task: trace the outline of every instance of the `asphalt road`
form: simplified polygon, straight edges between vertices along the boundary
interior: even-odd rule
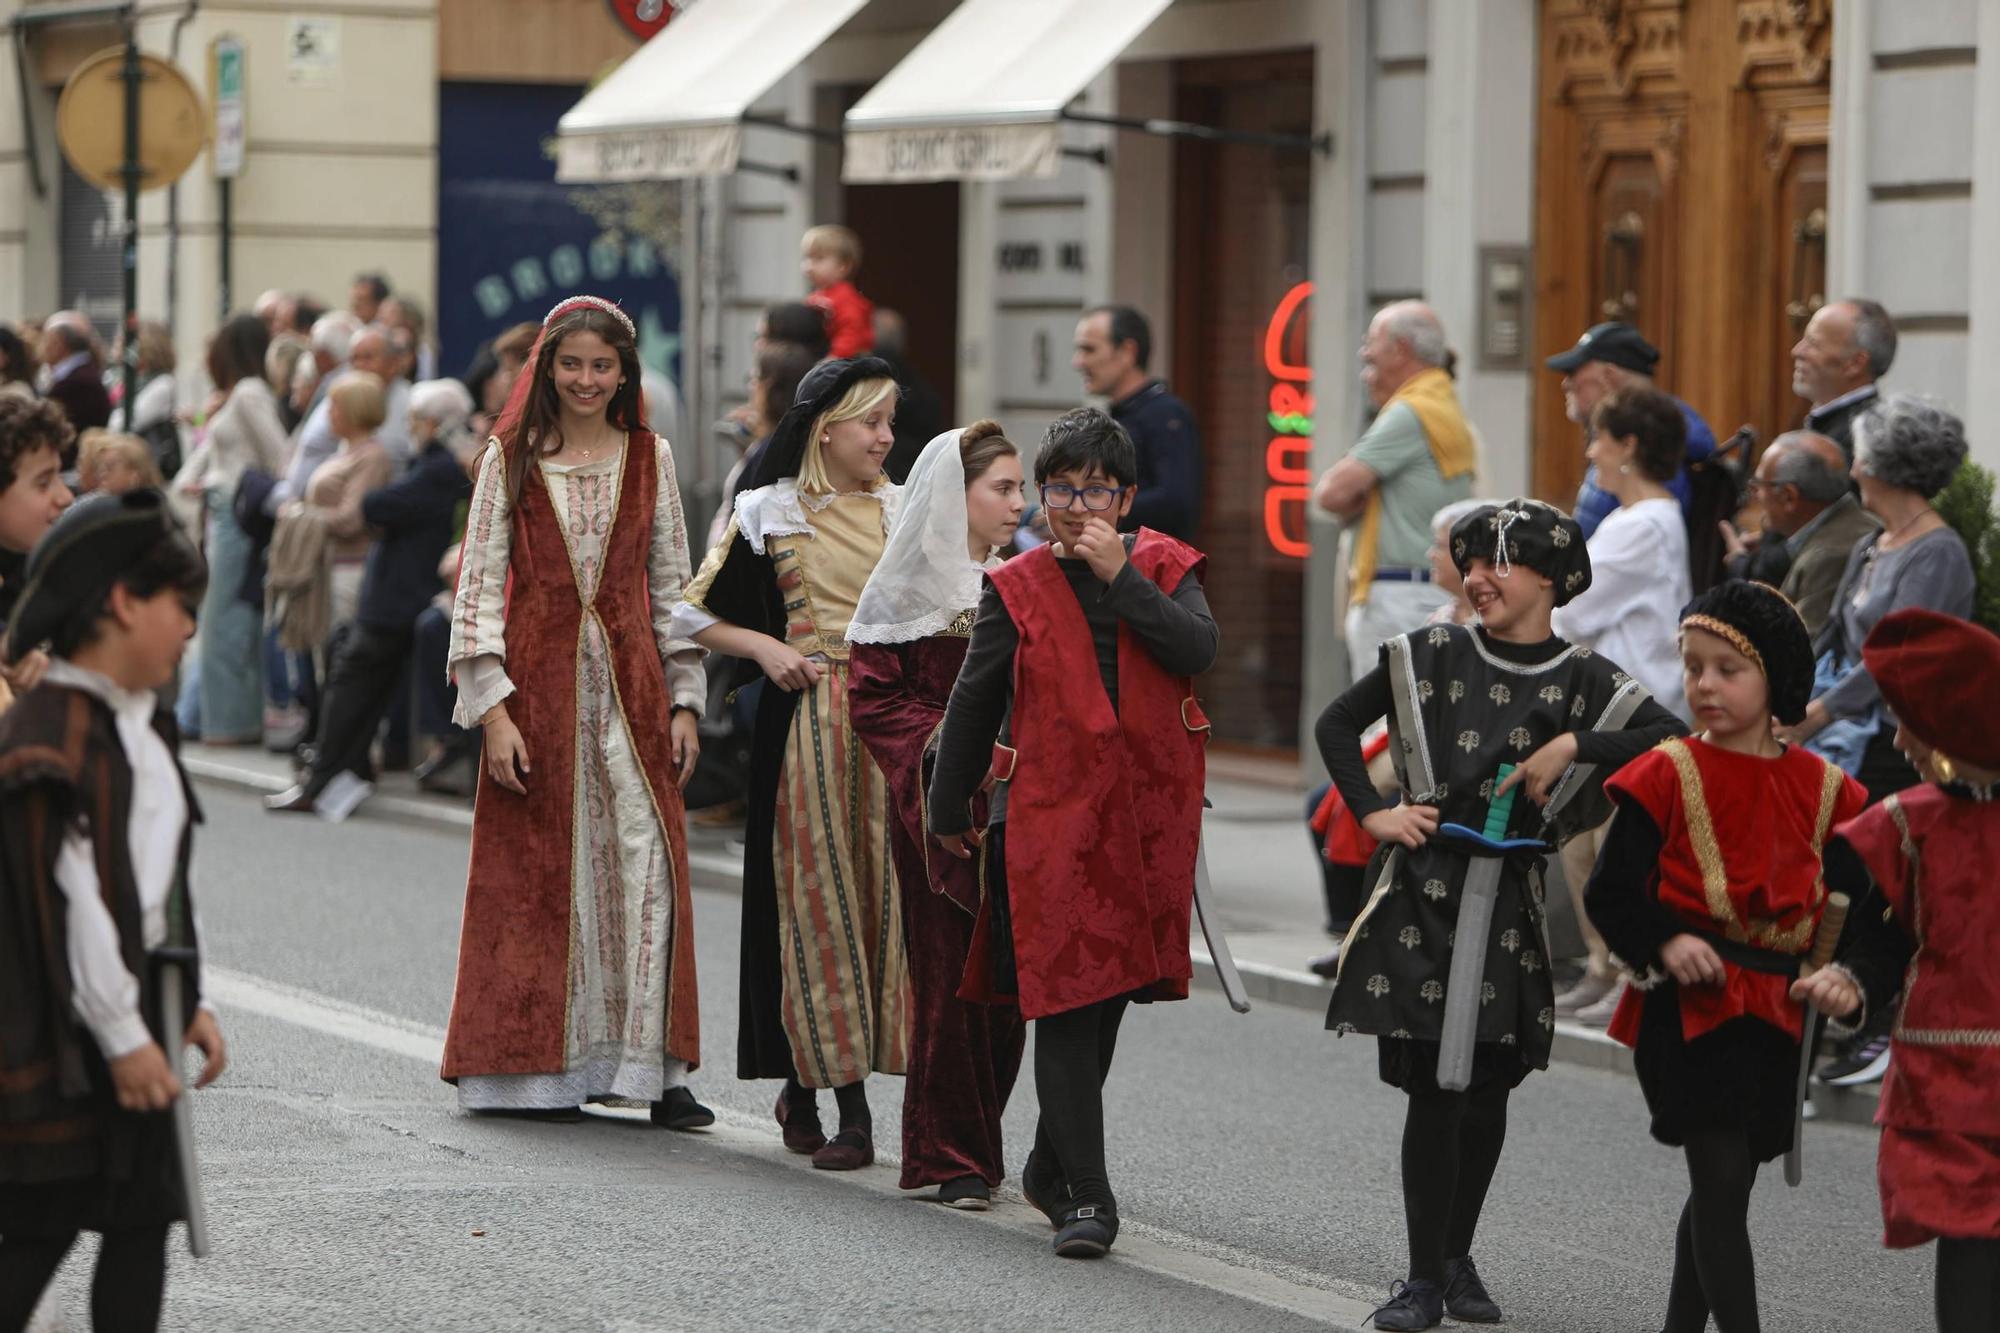
[[[200,1330],[1259,1329],[1353,1328],[1403,1269],[1405,1251],[1397,1181],[1402,1098],[1376,1081],[1372,1043],[1331,1038],[1312,1014],[1268,1006],[1237,1017],[1214,995],[1132,1011],[1107,1095],[1111,1168],[1126,1225],[1112,1259],[1093,1264],[1054,1259],[1042,1218],[1011,1197],[987,1215],[958,1214],[896,1192],[893,1164],[846,1176],[818,1173],[780,1149],[769,1113],[774,1087],[734,1080],[737,901],[696,887],[706,1066],[695,1091],[724,1115],[713,1133],[680,1136],[608,1113],[571,1126],[502,1122],[463,1116],[434,1068],[451,991],[466,852],[463,836],[360,820],[342,826],[264,815],[249,798],[210,788],[196,866],[212,984],[235,1055],[231,1074],[196,1100],[216,1250],[198,1264],[175,1247],[166,1326]],[[1617,1074],[1557,1066],[1516,1093],[1509,1143],[1474,1253],[1513,1330],[1639,1333],[1658,1328],[1684,1178],[1678,1155],[1650,1141],[1637,1085]],[[1871,1132],[1824,1123],[1809,1127],[1807,1183],[1796,1192],[1767,1170],[1752,1212],[1766,1329],[1801,1333],[1929,1327],[1930,1254],[1881,1250]],[[88,1251],[79,1251],[60,1277],[50,1327],[84,1329]],[[902,1082],[871,1080],[878,1141],[894,1155]],[[1006,1123],[1017,1168],[1034,1124],[1027,1070]]]

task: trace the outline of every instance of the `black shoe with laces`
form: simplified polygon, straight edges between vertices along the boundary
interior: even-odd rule
[[[1099,1258],[1107,1253],[1115,1240],[1118,1224],[1115,1210],[1108,1206],[1084,1204],[1071,1207],[1062,1216],[1053,1244],[1054,1251],[1058,1256],[1068,1258]]]
[[[1479,1323],[1493,1323],[1502,1320],[1502,1312],[1487,1292],[1470,1256],[1446,1261],[1446,1283],[1443,1296],[1445,1309],[1457,1320]]]
[[[1389,1302],[1373,1312],[1371,1317],[1374,1327],[1379,1330],[1426,1330],[1437,1326],[1442,1322],[1444,1310],[1443,1296],[1436,1284],[1427,1280],[1417,1279],[1392,1283]]]

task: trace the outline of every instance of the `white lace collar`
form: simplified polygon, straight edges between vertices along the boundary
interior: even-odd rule
[[[767,541],[773,537],[788,535],[813,536],[810,515],[824,511],[843,493],[801,494],[795,478],[784,478],[769,486],[743,492],[735,500],[735,516],[738,529],[753,551],[760,555],[765,554]],[[900,503],[901,488],[884,478],[873,489],[845,494],[863,496],[876,500],[883,508],[882,520],[885,532],[893,522]]]

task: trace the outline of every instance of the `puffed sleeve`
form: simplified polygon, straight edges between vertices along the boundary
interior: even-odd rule
[[[660,437],[656,439],[657,493],[649,556],[648,579],[651,618],[672,704],[701,714],[706,700],[706,676],[703,664],[704,650],[687,638],[673,634],[674,609],[682,601],[691,573],[684,517],[670,444]]]
[[[502,450],[491,442],[482,457],[469,508],[453,610],[447,670],[459,690],[452,720],[461,727],[476,727],[484,713],[515,692],[504,668],[506,650],[504,634],[505,590],[511,550],[511,515]]]

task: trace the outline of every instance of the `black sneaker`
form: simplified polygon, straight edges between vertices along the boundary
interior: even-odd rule
[[[991,1190],[984,1180],[976,1175],[966,1175],[946,1182],[939,1187],[936,1197],[938,1203],[955,1209],[971,1211],[986,1211],[991,1205]]]
[[[1082,1205],[1071,1208],[1063,1215],[1052,1245],[1057,1256],[1068,1258],[1099,1258],[1107,1254],[1115,1239],[1118,1220],[1112,1208],[1096,1205]]]
[[[1817,1079],[1830,1086],[1851,1087],[1876,1082],[1885,1075],[1890,1059],[1891,1036],[1897,1010],[1893,1003],[1880,1007],[1857,1032],[1842,1045],[1834,1057],[1818,1070]]]
[[[715,1112],[698,1102],[686,1087],[666,1088],[662,1099],[651,1104],[650,1117],[653,1124],[679,1131],[687,1131],[710,1127],[715,1121]]]
[[[1063,1205],[1067,1203],[1068,1189],[1059,1172],[1052,1167],[1045,1168],[1032,1149],[1021,1171],[1020,1182],[1023,1195],[1030,1204],[1047,1216],[1053,1229],[1061,1225]]]
[[[1503,1317],[1498,1305],[1492,1301],[1477,1272],[1472,1259],[1468,1256],[1447,1261],[1444,1303],[1446,1310],[1457,1320],[1479,1323],[1498,1323]]]
[[[1437,1326],[1442,1322],[1444,1310],[1443,1296],[1436,1284],[1425,1279],[1393,1282],[1388,1303],[1374,1311],[1371,1319],[1377,1330],[1426,1330]]]

